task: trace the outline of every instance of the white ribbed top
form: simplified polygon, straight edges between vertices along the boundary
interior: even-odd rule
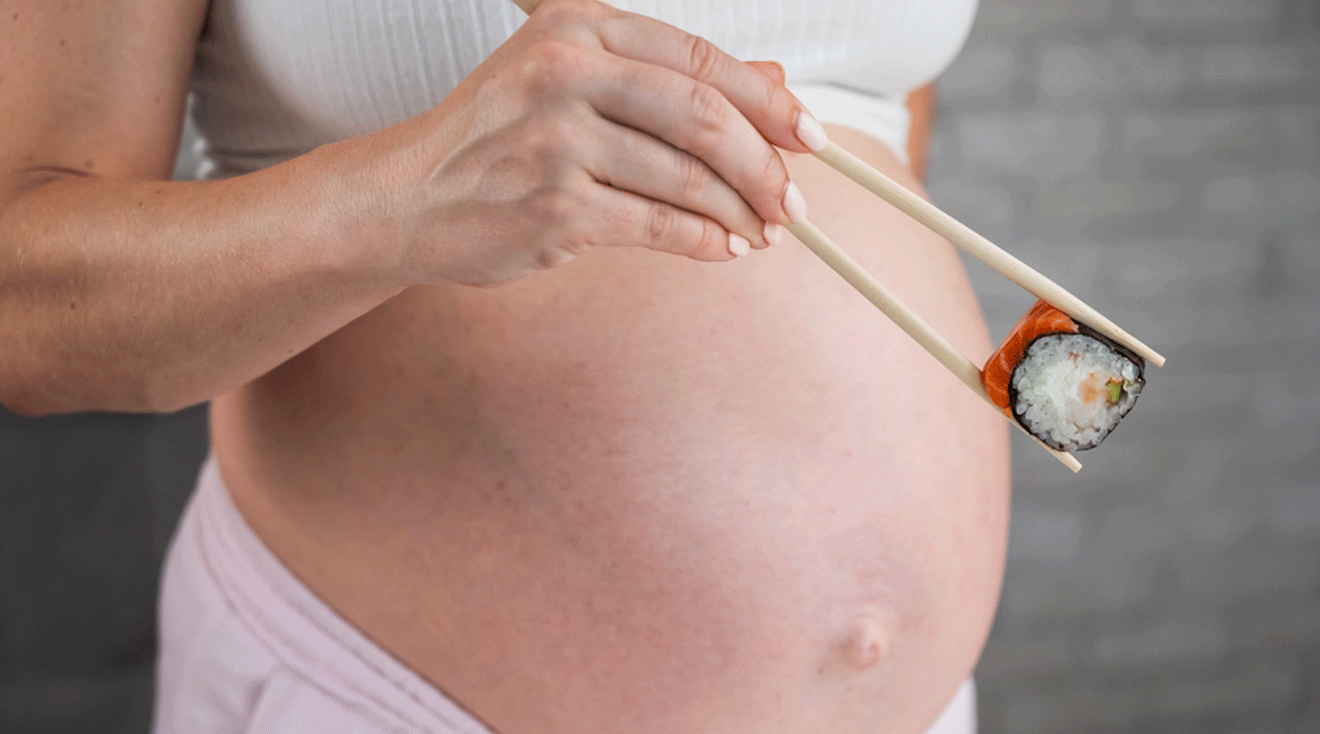
[[[430,109],[513,32],[526,18],[509,0],[212,0],[209,21],[199,46],[193,82],[195,122],[207,143],[205,176],[231,175],[267,166],[329,142],[374,131]],[[739,59],[775,59],[785,66],[791,87],[821,119],[856,126],[901,149],[908,120],[901,106],[901,95],[939,75],[965,41],[977,0],[619,0],[613,5],[654,17],[704,37]]]

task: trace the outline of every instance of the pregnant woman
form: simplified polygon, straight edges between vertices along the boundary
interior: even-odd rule
[[[0,6],[0,399],[26,415],[89,409],[167,411],[210,399],[212,453],[173,545],[164,578],[156,733],[405,732],[532,734],[896,734],[973,728],[967,681],[994,614],[1004,554],[1008,484],[1004,423],[781,228],[806,213],[968,355],[980,360],[990,349],[976,301],[948,244],[805,155],[827,135],[912,188],[904,96],[942,70],[966,36],[973,0],[625,2],[619,10],[590,0],[550,0],[527,21],[507,0],[5,0]],[[202,182],[168,182],[189,91],[209,170]]]

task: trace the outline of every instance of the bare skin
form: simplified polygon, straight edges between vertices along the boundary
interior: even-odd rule
[[[928,154],[928,145],[934,124],[936,88],[934,82],[912,91],[905,102],[911,118],[911,125],[907,152],[911,171],[919,179],[924,181]]]
[[[177,142],[187,76],[206,3],[201,0],[112,0],[97,3],[6,0],[0,7],[2,68],[25,70],[1,79],[0,116],[6,123],[0,154],[0,337],[17,346],[0,365],[0,399],[19,412],[174,409],[212,398],[249,382],[344,324],[413,285],[436,283],[496,285],[569,261],[596,247],[644,247],[704,261],[729,261],[734,235],[747,247],[764,247],[788,221],[794,189],[773,146],[805,152],[794,131],[804,109],[781,85],[701,40],[664,24],[587,0],[553,0],[432,110],[375,133],[322,147],[293,161],[225,182],[164,183]]]
[[[949,245],[800,152],[790,98],[741,112],[749,127],[720,130],[711,148],[744,145],[740,161],[754,160],[761,134],[788,150],[780,179],[702,156],[719,188],[703,218],[690,211],[665,242],[648,242],[647,216],[610,222],[655,249],[577,246],[576,241],[476,225],[452,244],[438,225],[420,237],[417,222],[457,211],[443,195],[421,216],[399,214],[418,199],[389,199],[387,218],[366,192],[391,191],[408,166],[376,166],[399,150],[416,152],[424,129],[452,130],[443,123],[499,91],[472,84],[455,92],[435,115],[367,139],[338,144],[252,176],[211,184],[158,184],[168,156],[117,154],[134,163],[85,177],[30,171],[23,156],[42,155],[39,165],[74,167],[105,133],[70,133],[0,145],[12,188],[0,218],[0,270],[24,287],[0,289],[0,329],[30,345],[29,360],[5,362],[4,400],[34,413],[93,407],[148,409],[213,397],[212,444],[234,499],[262,539],[312,589],[355,625],[503,734],[639,731],[649,734],[918,732],[929,725],[975,662],[993,614],[1003,560],[1007,507],[1006,433],[1002,421],[791,239],[731,262],[725,246],[729,230],[755,235],[766,222],[785,221],[781,192],[789,176],[805,191],[813,219],[974,359],[991,349],[974,299]],[[844,129],[830,129],[831,137],[914,188],[920,186],[883,145]],[[515,46],[493,58],[496,80],[521,68]],[[179,11],[180,57],[201,15]],[[44,4],[0,2],[0,23]],[[558,261],[546,252],[581,255],[534,277],[514,278]],[[512,280],[496,289],[464,284]],[[565,231],[597,224],[557,222]]]

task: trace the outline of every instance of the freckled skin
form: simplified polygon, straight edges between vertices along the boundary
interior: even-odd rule
[[[212,443],[234,499],[259,535],[318,594],[371,637],[501,732],[512,734],[747,734],[916,734],[929,726],[974,666],[996,604],[1007,528],[1007,437],[1004,421],[793,240],[715,267],[639,251],[599,250],[562,268],[500,288],[413,288],[258,381],[212,404]],[[991,346],[957,259],[947,244],[809,157],[787,161],[813,210],[810,216],[966,354],[984,358]],[[834,139],[915,187],[882,145],[835,127]]]

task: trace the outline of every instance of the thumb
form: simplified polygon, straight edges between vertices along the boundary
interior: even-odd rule
[[[768,78],[777,85],[784,85],[786,78],[786,74],[783,66],[778,61],[749,61],[748,64]]]

